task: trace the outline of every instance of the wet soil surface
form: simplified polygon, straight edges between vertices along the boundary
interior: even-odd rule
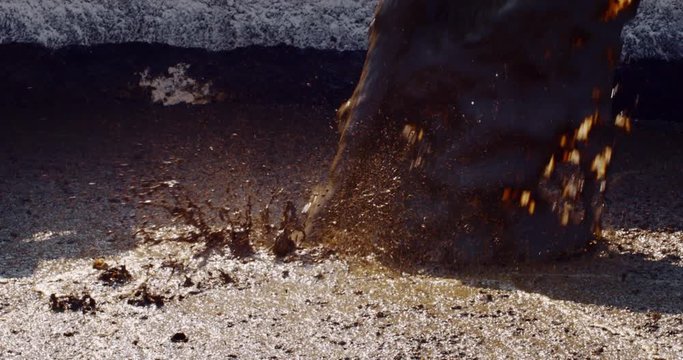
[[[604,244],[588,255],[551,264],[466,269],[457,272],[386,265],[372,256],[348,257],[323,246],[305,243],[276,255],[273,250],[279,232],[295,220],[281,221],[288,201],[301,210],[312,187],[324,176],[337,141],[333,117],[337,106],[351,90],[362,61],[358,54],[334,55],[270,49],[232,54],[222,63],[214,55],[138,46],[103,49],[66,61],[67,56],[24,47],[3,48],[3,57],[17,60],[3,68],[0,149],[0,357],[5,358],[397,358],[680,358],[683,353],[683,186],[683,131],[677,123],[638,121],[631,137],[617,146],[606,215]],[[180,105],[171,107],[150,104],[146,91],[136,88],[137,74],[147,67],[166,67],[181,62],[192,64],[196,76],[214,79],[215,88],[232,95],[205,106]]]

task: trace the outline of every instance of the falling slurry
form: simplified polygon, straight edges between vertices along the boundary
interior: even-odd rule
[[[621,50],[621,30],[634,17],[640,1],[625,0],[577,1],[396,1],[386,0],[379,4],[370,31],[370,44],[363,72],[351,99],[338,112],[340,140],[327,182],[315,190],[306,208],[308,237],[334,242],[341,238],[346,247],[383,251],[389,258],[448,263],[457,266],[469,263],[552,259],[585,251],[599,235],[607,173],[618,137],[632,128],[627,108],[615,116],[612,111],[612,99],[619,90],[613,81]]]

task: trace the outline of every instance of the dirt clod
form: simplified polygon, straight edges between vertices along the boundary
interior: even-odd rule
[[[128,270],[126,269],[125,265],[122,265],[118,267],[107,268],[98,278],[104,285],[109,286],[121,285],[126,283],[132,280],[132,276]]]
[[[80,298],[76,296],[72,295],[57,296],[56,294],[50,294],[50,307],[53,312],[64,312],[68,310],[74,312],[80,311],[84,314],[88,313],[95,314],[96,310],[96,302],[89,294],[85,294]]]
[[[140,307],[146,307],[154,305],[158,308],[163,307],[167,298],[162,295],[156,294],[151,292],[146,285],[141,285],[133,294],[132,298],[128,299],[127,304]]]
[[[179,332],[177,333],[176,333],[171,337],[171,341],[175,343],[181,343],[179,342],[185,343],[189,341],[189,340],[185,333]]]

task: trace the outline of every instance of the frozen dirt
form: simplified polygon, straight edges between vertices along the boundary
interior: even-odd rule
[[[209,358],[407,358],[648,358],[683,359],[683,177],[683,132],[679,123],[638,121],[631,137],[617,146],[604,233],[606,242],[590,255],[551,264],[468,269],[458,272],[390,266],[372,257],[347,257],[321,246],[306,246],[279,260],[269,251],[276,233],[264,225],[277,224],[284,203],[291,200],[300,209],[308,192],[322,177],[336,146],[334,114],[336,106],[349,92],[360,64],[353,59],[319,56],[315,61],[298,58],[290,68],[271,68],[261,59],[231,60],[234,71],[215,81],[217,91],[226,92],[223,101],[201,106],[150,105],[148,93],[135,87],[149,57],[112,58],[112,52],[96,55],[120,67],[103,66],[104,62],[76,57],[60,65],[30,57],[15,49],[13,55],[27,66],[5,67],[3,96],[14,101],[1,102],[3,128],[0,139],[0,359],[142,358],[147,359]],[[155,206],[165,194],[180,190],[198,203],[226,204],[235,215],[246,209],[248,194],[252,196],[254,218],[254,255],[236,257],[228,247],[206,252],[202,242],[181,241],[188,228],[172,221]],[[265,89],[229,83],[248,69]],[[198,63],[196,58],[166,56],[168,62],[158,72],[179,62]],[[122,265],[131,276],[102,277]],[[58,305],[71,294],[75,311]],[[96,302],[79,305],[85,293]],[[262,213],[272,198],[270,218]],[[54,92],[53,83],[62,84],[62,91]],[[212,66],[204,64],[206,77]]]

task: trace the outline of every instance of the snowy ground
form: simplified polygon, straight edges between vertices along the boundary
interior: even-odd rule
[[[638,129],[629,144],[623,144],[612,185],[606,231],[607,245],[595,254],[551,265],[477,269],[469,272],[405,272],[372,259],[343,259],[322,249],[302,250],[285,260],[276,260],[268,249],[274,235],[260,232],[256,254],[245,259],[232,256],[230,250],[201,257],[202,245],[173,242],[178,225],[149,216],[150,208],[135,195],[150,187],[175,181],[191,190],[197,201],[221,196],[226,187],[242,185],[258,194],[269,194],[284,186],[286,195],[276,200],[276,209],[288,198],[299,202],[325,168],[334,144],[333,130],[314,121],[332,116],[333,108],[321,106],[222,106],[197,110],[169,107],[126,107],[123,111],[84,109],[88,116],[107,122],[102,130],[32,132],[19,134],[4,143],[0,187],[0,356],[5,359],[142,358],[368,358],[649,358],[678,359],[683,352],[683,235],[680,130],[661,132]],[[50,295],[82,297],[86,293],[97,302],[94,311],[51,311]],[[96,265],[99,257],[112,267],[124,265],[133,278],[120,285],[106,286]],[[142,227],[151,227],[162,242],[154,246],[134,234]],[[164,302],[162,307],[136,293],[144,285]],[[260,125],[272,118],[281,119],[270,130]],[[232,205],[239,209],[245,205],[241,196]],[[262,209],[264,199],[257,198],[257,209]],[[57,116],[82,116],[71,111]]]
[[[193,47],[214,50],[227,50],[250,45],[271,45],[284,44],[302,47],[345,50],[363,49],[367,42],[367,29],[377,0],[286,0],[234,1],[184,0],[175,1],[153,0],[101,0],[97,1],[83,0],[56,1],[50,0],[5,0],[0,3],[0,43],[19,42],[37,43],[53,48],[68,45],[85,45],[130,42],[152,42],[184,47]],[[683,6],[679,0],[643,0],[638,17],[624,32],[626,58],[637,59],[650,57],[672,59],[683,57]]]
[[[0,359],[145,358],[444,358],[626,358],[679,359],[683,353],[683,238],[682,155],[683,132],[680,125],[650,121],[637,123],[633,135],[617,146],[604,233],[607,242],[592,255],[547,265],[471,269],[467,271],[409,270],[389,266],[374,258],[347,258],[315,246],[278,261],[269,251],[275,235],[262,225],[277,224],[280,210],[288,199],[301,209],[307,194],[326,170],[337,140],[332,119],[336,106],[350,91],[362,59],[321,53],[312,58],[283,48],[220,55],[226,67],[216,69],[213,60],[181,51],[152,49],[147,53],[136,47],[76,50],[51,62],[27,50],[3,48],[13,61],[3,65],[0,148]],[[183,229],[146,201],[159,201],[152,195],[181,188],[197,202],[228,203],[233,212],[245,209],[246,193],[253,196],[255,215],[274,197],[271,217],[256,216],[255,255],[237,258],[230,250],[203,253],[203,244],[176,241]],[[197,81],[214,80],[214,90],[226,93],[221,101],[202,106],[152,106],[149,94],[139,88],[140,76],[156,55],[169,63],[154,62],[155,75],[180,62],[194,65],[188,70]],[[95,302],[75,311],[57,311],[63,296],[88,294]],[[131,278],[121,277],[121,284],[107,285],[104,267],[125,266]],[[280,67],[264,60],[275,50]],[[146,241],[141,229],[161,243]]]

